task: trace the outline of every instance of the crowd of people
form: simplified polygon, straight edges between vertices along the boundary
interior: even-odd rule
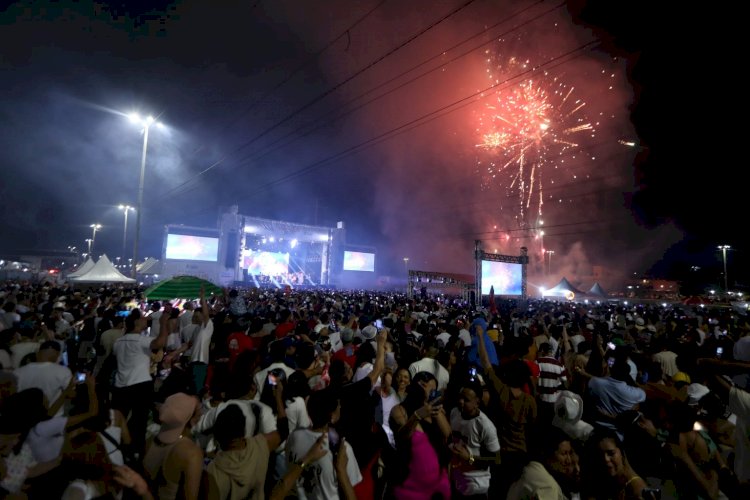
[[[444,498],[571,499],[750,498],[750,319],[730,309],[508,300],[478,306],[443,296],[410,299],[401,294],[324,290],[228,290],[222,295],[189,300],[148,301],[139,289],[107,287],[78,290],[66,285],[5,283],[0,288],[0,497],[79,500],[96,498],[273,499],[437,499]]]

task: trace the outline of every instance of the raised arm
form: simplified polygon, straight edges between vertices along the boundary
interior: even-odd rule
[[[205,327],[210,319],[209,310],[207,302],[205,298],[205,288],[202,284],[200,291],[200,302],[201,304],[203,321],[202,326]]]
[[[151,351],[158,351],[165,347],[170,331],[170,325],[169,320],[172,309],[172,303],[166,302],[164,306],[164,310],[159,319],[160,328],[159,335],[151,342],[150,347]]]
[[[384,370],[385,366],[385,345],[387,337],[387,331],[384,327],[377,335],[377,349],[375,362],[373,366],[373,370],[367,375],[370,378],[372,387],[376,385],[378,379]]]
[[[282,479],[276,484],[271,494],[270,500],[284,500],[289,492],[293,489],[302,473],[309,465],[315,462],[327,454],[328,452],[323,445],[328,436],[324,434],[318,438],[305,455],[299,462],[290,463],[286,473]]]

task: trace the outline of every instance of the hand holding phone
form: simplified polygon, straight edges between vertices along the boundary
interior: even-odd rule
[[[271,373],[269,373],[268,376],[267,380],[269,385],[274,386],[276,386],[278,383],[278,377]]]
[[[85,382],[86,381],[87,375],[85,372],[77,372],[75,376],[76,378],[76,382],[77,384],[81,384]]]

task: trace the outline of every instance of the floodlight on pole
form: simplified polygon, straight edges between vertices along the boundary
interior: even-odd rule
[[[160,128],[164,127],[152,116],[142,118],[138,113],[131,113],[128,117],[131,122],[142,127],[143,135],[143,140],[141,160],[139,184],[138,197],[136,209],[136,230],[133,253],[131,276],[136,279],[136,271],[138,259],[138,250],[140,239],[141,216],[142,212],[144,184],[149,133],[150,127],[155,124]]]
[[[728,286],[727,265],[727,261],[726,254],[727,250],[731,249],[731,245],[720,245],[716,247],[722,251],[724,275],[725,293],[729,292],[728,291]]]

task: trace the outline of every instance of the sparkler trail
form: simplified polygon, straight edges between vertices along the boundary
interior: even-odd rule
[[[482,178],[483,187],[501,186],[510,191],[515,191],[521,210],[515,215],[520,227],[527,227],[531,224],[532,212],[536,211],[536,219],[541,219],[543,210],[545,176],[548,170],[563,166],[565,157],[573,157],[584,150],[579,142],[585,132],[593,134],[594,128],[584,115],[586,103],[574,95],[574,88],[566,85],[559,76],[540,71],[522,82],[500,90],[486,98],[484,110],[480,114],[476,131],[479,138],[477,167]],[[487,49],[486,53],[487,75],[491,83],[497,85],[515,75],[528,71],[530,62],[513,56],[505,59]]]

